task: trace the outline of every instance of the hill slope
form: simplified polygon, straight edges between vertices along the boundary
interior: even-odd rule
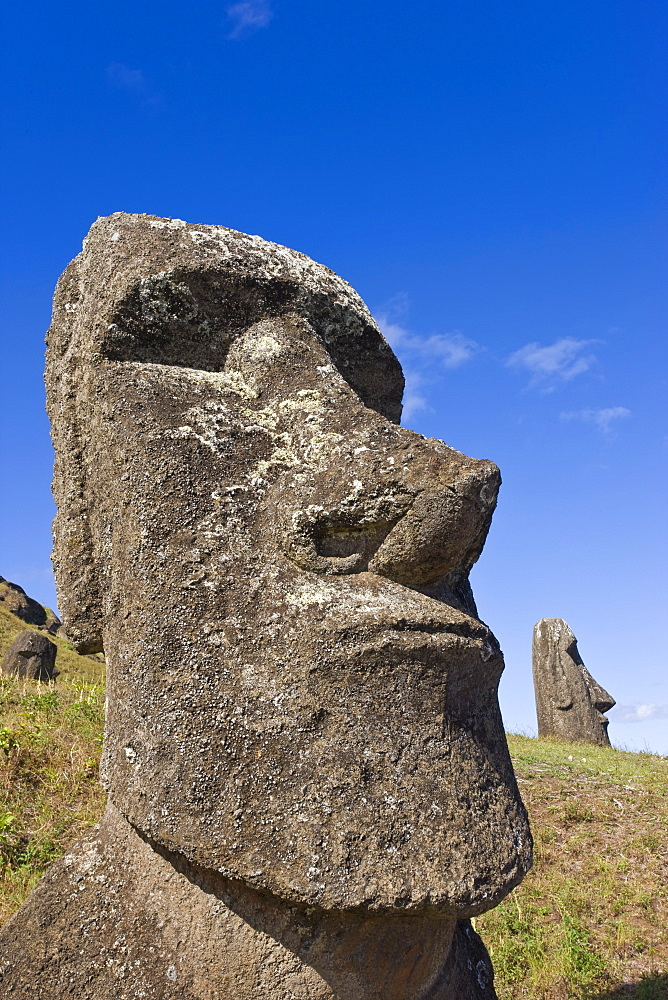
[[[60,855],[82,830],[97,820],[106,801],[97,777],[104,719],[104,663],[97,659],[78,655],[65,638],[50,635],[58,649],[56,665],[61,672],[54,685],[0,675],[0,922],[22,901],[50,862]],[[0,605],[0,659],[19,632],[31,627]]]
[[[657,1000],[668,997],[668,758],[583,745],[574,746],[510,735],[508,739],[522,793],[529,811],[536,845],[536,865],[525,881],[499,908],[477,919],[477,926],[493,955],[499,1000],[569,1000],[580,997],[614,1000]],[[105,798],[96,780],[104,712],[104,663],[76,655],[65,639],[56,637],[60,675],[54,686],[0,677],[0,922],[22,902],[47,865],[101,814]],[[25,624],[0,607],[0,656]]]
[[[501,1000],[568,1000],[579,997],[635,998],[645,1000],[668,997],[668,758],[588,745],[569,745],[511,735],[507,736],[522,795],[530,815],[535,844],[534,870],[500,907],[478,919],[477,926],[492,953]]]

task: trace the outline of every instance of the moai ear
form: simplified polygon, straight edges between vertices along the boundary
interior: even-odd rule
[[[77,342],[77,313],[80,302],[77,258],[67,269],[59,282],[54,300],[53,322],[47,335],[47,361],[46,372],[47,406],[52,428],[52,439],[55,451],[53,490],[57,511],[53,527],[54,538],[53,561],[60,611],[67,636],[80,654],[103,652],[101,625],[102,621],[101,594],[95,562],[90,521],[91,492],[85,461],[86,436],[81,423],[80,415],[87,388]]]

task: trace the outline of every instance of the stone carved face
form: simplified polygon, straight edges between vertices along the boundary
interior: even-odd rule
[[[402,381],[398,365],[356,293],[327,269],[294,252],[228,230],[118,214],[98,222],[59,285],[49,346],[48,387],[57,461],[54,488],[59,507],[54,558],[66,628],[82,649],[105,648],[109,678],[103,774],[111,799],[143,835],[199,864],[290,900],[326,908],[477,913],[492,906],[518,882],[530,864],[530,836],[508,757],[496,693],[503,660],[495,638],[477,616],[467,576],[484,543],[500,483],[497,468],[398,426]]]
[[[594,679],[586,668],[578,650],[577,640],[567,623],[561,619],[543,619],[534,627],[533,648],[533,673],[540,735],[610,745],[607,730],[609,721],[603,714],[615,705],[615,700]]]

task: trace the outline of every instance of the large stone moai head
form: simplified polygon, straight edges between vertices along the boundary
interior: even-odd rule
[[[0,664],[0,673],[16,677],[49,682],[54,680],[60,672],[55,666],[57,651],[56,645],[40,633],[30,630],[24,630],[18,635],[8,648]]]
[[[611,745],[607,732],[608,720],[603,714],[615,705],[615,701],[589,674],[579,654],[576,637],[563,619],[543,619],[535,625],[533,636],[533,674],[539,736],[575,742],[587,742]]]
[[[496,639],[478,618],[467,577],[485,541],[500,481],[497,468],[399,426],[402,371],[359,296],[334,273],[297,252],[220,227],[118,214],[98,221],[58,285],[48,353],[48,397],[56,454],[55,568],[66,631],[81,651],[105,650],[110,678],[102,774],[112,802],[144,836],[194,863],[289,901],[334,910],[470,915],[494,905],[518,882],[530,863],[530,836],[509,760],[497,700],[502,658]]]

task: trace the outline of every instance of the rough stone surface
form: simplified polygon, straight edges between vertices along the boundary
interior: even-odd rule
[[[500,481],[497,467],[398,426],[403,379],[398,363],[358,295],[330,270],[293,251],[219,227],[119,214],[98,221],[58,285],[48,342],[47,391],[56,452],[54,565],[67,634],[82,652],[105,651],[108,670],[108,710],[102,774],[112,805],[165,861],[175,859],[268,900],[270,908],[303,907],[325,928],[333,921],[372,921],[435,922],[444,955],[449,947],[443,929],[496,904],[518,883],[530,864],[531,840],[507,750],[496,697],[502,658],[496,639],[478,617],[467,576],[485,541]],[[422,998],[426,986],[397,987],[383,997]],[[290,997],[288,966],[281,981],[270,996]],[[331,996],[376,996],[370,989]],[[132,921],[133,903],[117,903]]]
[[[533,674],[539,736],[575,742],[589,742],[602,745],[611,745],[607,732],[608,720],[603,714],[615,705],[615,701],[589,674],[579,654],[576,637],[563,619],[543,619],[535,625],[533,636]]]
[[[55,666],[57,646],[41,633],[30,630],[25,630],[19,634],[9,647],[0,665],[0,672],[6,675],[12,675],[28,679],[46,681],[54,680],[59,672]]]
[[[54,613],[27,595],[23,588],[16,584],[11,582],[0,576],[0,601],[6,609],[28,624],[35,625],[52,633],[56,633],[61,623]]]
[[[109,1000],[319,1000],[494,1000],[493,976],[488,954],[469,922],[435,916],[332,912],[291,904],[198,867],[145,841],[112,806],[100,825],[50,870],[23,908],[3,929],[0,956],[0,993],[6,998]],[[32,940],[26,949],[25,928],[29,921]]]

